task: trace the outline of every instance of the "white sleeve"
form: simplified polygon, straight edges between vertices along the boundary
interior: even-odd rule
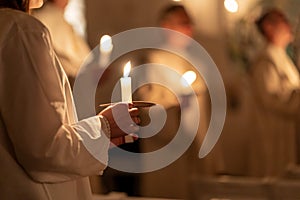
[[[77,123],[73,125],[73,127],[83,139],[83,143],[87,150],[98,160],[103,163],[107,164],[108,160],[108,156],[107,152],[110,144],[110,139],[108,133],[105,133],[102,126],[98,125],[101,124],[100,120],[98,116],[94,116],[80,121]],[[103,147],[100,150],[99,147]]]
[[[106,168],[108,158],[109,138],[105,136],[101,130],[101,124],[98,117],[90,118],[71,125],[68,120],[71,115],[66,97],[60,69],[50,42],[49,36],[47,31],[34,27],[28,31],[16,26],[14,33],[9,36],[5,43],[0,45],[0,107],[1,115],[5,124],[8,136],[10,138],[17,162],[26,172],[31,178],[39,182],[59,182],[66,181],[80,177],[99,174]]]

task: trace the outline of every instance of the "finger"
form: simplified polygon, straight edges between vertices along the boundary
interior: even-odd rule
[[[129,103],[128,106],[129,109],[134,108],[134,107],[133,103]]]
[[[128,127],[128,131],[125,132],[128,134],[135,133],[139,131],[140,127],[137,125],[133,124]]]
[[[118,146],[125,143],[125,138],[122,136],[123,137],[111,138],[111,143],[110,148],[112,148],[116,146]]]
[[[131,108],[130,110],[129,108],[129,113],[131,117],[135,117],[139,115],[139,109],[135,108]]]
[[[141,123],[141,119],[138,117],[132,117],[132,121],[133,119],[134,123],[139,124]]]
[[[131,134],[129,134],[135,141],[139,139],[138,135],[133,133]]]

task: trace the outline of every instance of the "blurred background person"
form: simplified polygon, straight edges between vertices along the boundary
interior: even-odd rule
[[[72,88],[78,71],[85,58],[90,52],[90,48],[84,39],[76,33],[72,26],[66,21],[64,17],[64,13],[65,9],[68,4],[69,0],[49,0],[45,2],[43,7],[34,11],[33,14],[34,16],[44,23],[49,30],[52,38],[54,49],[69,79]]]
[[[288,55],[286,51],[287,46],[292,42],[293,36],[291,27],[285,15],[279,9],[270,9],[264,13],[256,22],[257,27],[265,39],[266,43],[265,47],[258,56],[252,67],[250,68],[251,82],[255,99],[255,125],[257,125],[257,131],[253,131],[252,144],[252,160],[249,165],[250,169],[250,174],[256,176],[284,176],[288,168],[296,164],[296,143],[296,122],[295,117],[299,110],[299,95],[300,85],[299,74],[294,64]]]
[[[142,152],[150,152],[162,148],[170,142],[176,135],[180,124],[182,123],[184,127],[184,133],[188,138],[189,132],[189,128],[194,126],[199,125],[195,141],[193,145],[178,160],[166,167],[157,171],[148,173],[141,174],[141,193],[145,196],[151,196],[171,198],[187,198],[188,182],[190,177],[196,174],[210,174],[214,173],[213,161],[210,156],[199,161],[198,154],[201,144],[207,130],[209,119],[210,106],[208,92],[202,76],[195,67],[188,62],[189,58],[190,42],[194,34],[193,23],[192,19],[185,7],[179,4],[165,6],[160,12],[158,22],[158,26],[165,29],[162,35],[161,49],[157,48],[146,51],[145,63],[149,64],[140,78],[146,79],[148,83],[137,90],[137,99],[145,101],[151,101],[162,106],[166,112],[166,121],[162,129],[156,135],[140,141]],[[199,105],[193,105],[191,100],[193,97],[191,93],[185,93],[181,78],[186,71],[193,71],[196,75],[196,80],[190,85],[195,93],[195,100]],[[200,110],[200,123],[196,125],[195,121],[198,114]],[[172,52],[172,50],[180,53],[180,56]],[[160,111],[155,114],[160,118]],[[147,162],[142,161],[143,165],[148,165]]]
[[[193,37],[193,31],[192,20],[185,8],[181,5],[171,5],[165,7],[161,12],[159,17],[158,22],[159,27],[166,29],[160,48],[173,49],[177,50],[183,54],[179,56],[173,53],[158,49],[152,50],[147,53],[147,58],[144,59],[151,63],[156,63],[168,67],[174,71],[181,75],[188,70],[192,69],[191,68],[190,64],[185,60],[184,56],[187,56],[187,49],[190,44],[189,43],[188,39],[179,38],[177,34],[170,31],[175,31],[179,34],[183,34],[188,37]],[[162,86],[155,84],[148,84],[148,86],[140,90],[141,96],[144,100],[153,101],[158,103],[166,108],[178,105],[178,101],[176,96],[169,90]],[[146,69],[144,75],[149,83],[158,80],[165,83],[166,86],[175,85],[174,88],[177,90],[173,92],[179,92],[182,87],[181,83],[176,74],[172,74],[167,71],[160,73],[154,70],[150,67]]]

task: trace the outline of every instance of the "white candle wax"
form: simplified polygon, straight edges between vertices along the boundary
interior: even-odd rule
[[[124,77],[122,78],[121,79],[121,90],[122,98],[122,102],[128,102],[128,103],[132,102],[131,91],[131,78],[129,77]]]
[[[131,77],[129,77],[130,69],[131,69],[131,65],[130,61],[125,65],[124,70],[123,76],[120,80],[121,84],[121,90],[122,102],[132,103],[131,85]]]

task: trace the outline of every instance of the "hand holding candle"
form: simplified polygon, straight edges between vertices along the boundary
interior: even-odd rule
[[[131,68],[131,63],[129,60],[125,66],[123,72],[123,77],[120,79],[121,83],[121,90],[122,102],[130,103],[132,102],[131,85],[131,77],[129,77],[129,75]]]
[[[116,145],[121,145],[119,144],[134,142],[134,141],[139,138],[134,134],[139,131],[139,127],[138,125],[141,121],[139,117],[139,109],[126,104],[127,103],[116,103],[106,108],[98,114],[100,117],[101,123],[106,129],[109,133],[112,144],[113,143]]]

